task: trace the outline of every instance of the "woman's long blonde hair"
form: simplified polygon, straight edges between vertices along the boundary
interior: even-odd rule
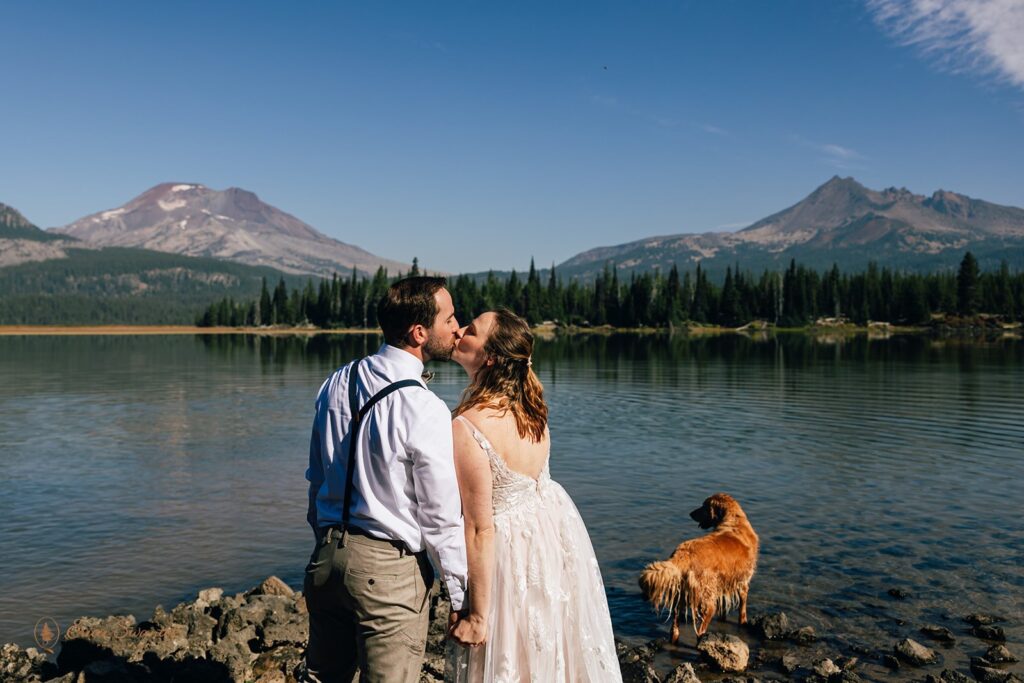
[[[484,346],[484,351],[495,361],[490,365],[483,365],[464,392],[454,412],[455,417],[475,407],[491,408],[504,414],[510,410],[515,419],[519,436],[537,442],[542,440],[547,425],[548,409],[543,397],[543,386],[532,369],[533,336],[526,321],[508,309],[502,308],[495,311],[496,316],[495,323]]]

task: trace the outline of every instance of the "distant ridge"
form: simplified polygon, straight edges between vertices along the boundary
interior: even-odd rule
[[[142,248],[177,254],[218,258],[258,266],[269,266],[288,273],[328,276],[336,272],[350,272],[353,267],[364,274],[371,275],[382,265],[392,274],[409,271],[410,265],[376,256],[360,248],[326,236],[295,217],[261,201],[254,193],[235,187],[220,191],[195,183],[164,183],[151,188],[120,207],[88,215],[53,232],[72,236],[94,245]]]
[[[779,268],[791,259],[813,267],[825,267],[836,261],[843,268],[861,268],[871,261],[884,265],[921,269],[953,267],[969,248],[986,264],[1004,258],[1024,268],[1024,209],[995,204],[941,189],[928,196],[915,194],[904,188],[868,189],[853,179],[833,177],[799,202],[734,233],[715,232],[655,236],[623,244],[586,250],[557,266],[562,276],[593,276],[610,261],[621,271],[669,270],[674,262],[681,268],[692,267],[699,261],[707,269],[724,271],[727,266],[738,262],[743,268]]]

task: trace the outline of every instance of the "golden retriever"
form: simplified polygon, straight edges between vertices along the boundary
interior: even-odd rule
[[[747,601],[749,585],[755,571],[759,545],[759,540],[738,502],[725,493],[716,493],[690,514],[702,529],[715,528],[709,535],[682,542],[668,560],[651,563],[641,572],[639,583],[644,596],[657,610],[670,609],[672,618],[671,643],[677,643],[679,636],[680,614],[690,613],[698,637],[704,634],[717,610],[727,613],[738,601],[740,625],[747,623]]]

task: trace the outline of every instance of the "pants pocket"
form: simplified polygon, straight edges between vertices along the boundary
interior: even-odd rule
[[[313,552],[305,569],[304,590],[323,587],[328,581],[333,571],[334,557],[337,547],[337,541],[333,541],[320,544]]]

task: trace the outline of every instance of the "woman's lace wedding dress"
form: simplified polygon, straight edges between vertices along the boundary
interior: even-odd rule
[[[488,625],[488,643],[478,648],[463,648],[449,639],[446,680],[456,683],[502,683],[621,682],[607,601],[600,571],[586,528],[572,500],[559,484],[551,480],[547,462],[537,480],[511,470],[486,439],[467,419],[461,416],[488,457],[492,474],[495,541],[495,557]]]

